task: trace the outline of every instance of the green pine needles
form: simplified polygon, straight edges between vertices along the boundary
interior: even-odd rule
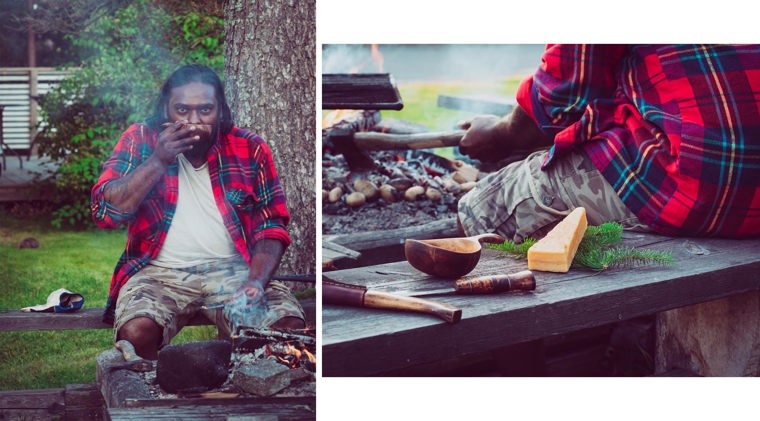
[[[645,249],[637,249],[632,247],[614,246],[622,240],[622,226],[614,222],[609,222],[598,226],[588,226],[581,242],[572,264],[572,268],[587,268],[600,271],[612,268],[628,268],[651,264],[666,265],[675,262],[670,252]],[[497,250],[517,258],[526,259],[528,250],[538,240],[531,238],[527,238],[520,245],[508,240],[501,244],[490,244],[489,248]]]

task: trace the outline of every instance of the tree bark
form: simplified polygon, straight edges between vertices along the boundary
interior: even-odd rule
[[[291,221],[288,229],[293,241],[282,260],[278,273],[316,273],[316,184],[315,173],[316,151],[316,47],[315,0],[300,1],[290,0],[277,1],[263,0],[226,0],[225,5],[225,65],[224,69],[226,93],[236,125],[250,130],[262,137],[272,149],[277,170],[286,195]]]

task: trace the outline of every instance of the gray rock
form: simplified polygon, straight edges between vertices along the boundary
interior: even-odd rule
[[[226,381],[228,376],[231,356],[231,344],[226,341],[204,341],[200,342],[191,342],[174,345],[168,345],[159,352],[156,374],[157,380],[162,390],[170,393],[183,392],[197,392],[210,390],[219,387]]]
[[[252,364],[240,365],[233,374],[232,383],[249,393],[264,397],[273,395],[289,386],[291,382],[291,369],[271,359],[267,358],[265,359],[259,359]]]

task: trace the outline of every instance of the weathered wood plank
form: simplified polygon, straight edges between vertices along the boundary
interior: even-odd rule
[[[357,233],[324,236],[324,241],[344,246],[352,250],[359,251],[394,245],[403,245],[405,239],[428,239],[450,237],[454,237],[458,235],[455,217],[416,226],[406,227],[395,229],[376,231],[369,231]]]
[[[434,299],[463,308],[463,320],[453,325],[442,323],[434,317],[418,314],[332,306],[324,306],[322,316],[323,376],[371,375],[508,345],[598,326],[748,291],[760,289],[760,278],[756,275],[760,267],[760,240],[680,239],[641,234],[627,235],[625,243],[671,251],[677,263],[666,267],[646,267],[629,270],[610,270],[599,274],[585,270],[573,270],[566,274],[536,272],[537,288],[534,292],[511,293],[492,296],[441,296]],[[330,272],[328,276],[339,281],[364,285],[389,291],[419,288],[424,289],[448,285],[451,281],[433,278],[417,271],[404,261],[364,268]],[[491,250],[483,250],[483,256],[471,276],[513,272],[526,269],[526,262],[500,256]]]
[[[51,412],[45,409],[8,409],[0,407],[0,419],[5,420],[20,420],[18,421],[27,420],[51,420],[60,419],[64,414],[61,412]]]
[[[237,417],[242,420],[271,421],[271,420],[282,421],[311,420],[316,419],[316,406],[280,406],[273,404],[248,404],[246,405],[182,406],[175,406],[170,408],[162,407],[126,408],[109,408],[107,412],[111,421],[123,421],[134,420],[138,421],[149,420],[203,420],[220,421],[233,420]]]
[[[0,314],[0,331],[23,331],[46,330],[75,330],[98,329],[112,328],[112,325],[104,323],[102,320],[103,309],[99,308],[85,308],[73,313],[46,313],[24,312],[16,310],[10,311]],[[208,320],[204,318],[195,318],[191,323],[192,325],[209,324]]]
[[[322,265],[323,269],[330,268],[337,262],[346,259],[355,260],[361,256],[361,253],[343,246],[331,242],[323,241],[322,246]]]
[[[655,358],[655,373],[657,374],[679,369],[688,371],[700,376],[760,376],[760,291],[751,291],[709,302],[683,307],[660,313],[657,317],[657,344]]]
[[[0,391],[0,419],[14,420],[41,419],[86,420],[102,420],[103,408],[103,400],[96,384],[71,384],[64,388],[9,391]]]
[[[64,405],[64,389],[60,388],[54,389],[36,389],[28,390],[0,391],[0,408],[15,409],[62,409]]]
[[[23,331],[46,330],[80,330],[113,328],[110,324],[102,322],[103,308],[85,308],[73,313],[46,313],[24,312],[16,310],[9,311],[0,314],[0,331]],[[316,324],[316,298],[300,300],[306,314],[308,323]],[[207,325],[211,324],[203,314],[199,314],[190,321],[189,326]]]
[[[44,389],[9,391],[0,391],[0,419],[6,420],[43,419],[52,419],[61,418],[65,415],[64,393],[64,389]]]
[[[103,419],[104,401],[97,384],[71,384],[65,386],[65,420],[88,420],[97,421]]]

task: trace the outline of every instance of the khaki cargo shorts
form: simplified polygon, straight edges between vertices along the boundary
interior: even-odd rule
[[[497,233],[517,243],[527,238],[541,238],[577,206],[586,208],[589,225],[597,225],[612,221],[619,222],[626,230],[649,231],[647,227],[627,208],[603,176],[583,151],[575,151],[555,161],[548,171],[542,171],[540,167],[547,153],[545,150],[533,153],[523,160],[512,163],[478,182],[475,188],[462,197],[458,205],[458,217],[467,236],[485,233]]]
[[[224,316],[222,308],[217,309],[201,310],[201,306],[211,306],[231,299],[242,283],[248,279],[249,267],[242,258],[232,258],[180,269],[171,269],[148,264],[132,277],[121,289],[117,302],[114,329],[114,341],[120,328],[128,321],[136,317],[148,317],[163,327],[163,339],[161,347],[169,344],[172,338],[200,311],[217,326],[221,337],[229,337],[233,331],[233,323]],[[305,320],[303,309],[288,287],[277,281],[270,281],[265,290],[265,298],[266,308],[256,314],[256,326],[234,320],[235,324],[261,328],[268,327],[285,317],[294,317]]]

